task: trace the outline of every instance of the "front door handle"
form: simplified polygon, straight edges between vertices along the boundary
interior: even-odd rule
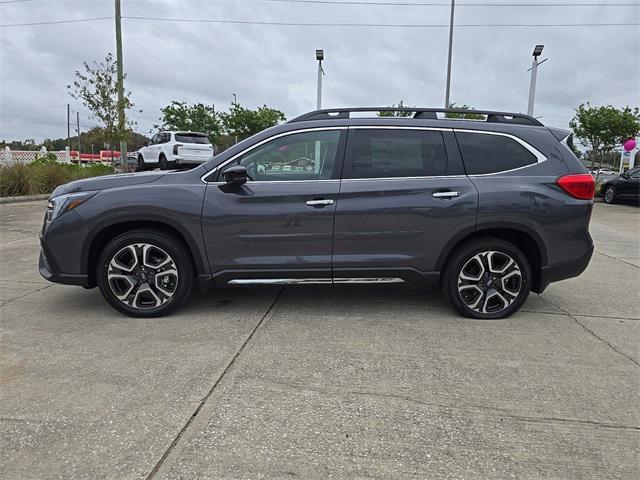
[[[334,202],[334,200],[328,199],[321,199],[317,200],[314,200],[306,201],[306,205],[310,206],[319,207],[325,206],[328,205],[332,205]]]
[[[452,198],[460,196],[460,192],[458,191],[446,191],[442,192],[435,192],[431,195],[435,198]]]

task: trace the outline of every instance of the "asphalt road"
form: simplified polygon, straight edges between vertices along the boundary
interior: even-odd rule
[[[167,318],[144,320],[122,317],[105,304],[98,291],[48,284],[37,274],[38,235],[45,202],[0,205],[0,477],[9,479],[138,478],[178,479],[207,478],[582,478],[640,479],[640,209],[630,206],[596,204],[592,225],[597,250],[587,271],[579,278],[551,285],[543,295],[533,294],[519,314],[502,321],[474,321],[457,317],[437,294],[406,286],[365,286],[261,288],[245,287],[194,295],[187,307]]]

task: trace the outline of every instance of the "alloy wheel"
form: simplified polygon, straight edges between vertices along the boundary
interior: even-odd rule
[[[107,275],[108,284],[114,295],[124,304],[137,309],[150,309],[158,307],[168,302],[176,293],[178,285],[178,272],[175,262],[167,252],[157,246],[147,243],[137,243],[124,246],[110,259]]]
[[[457,287],[459,296],[467,307],[480,314],[494,314],[507,308],[516,300],[522,289],[523,283],[523,277],[519,265],[512,257],[503,252],[491,250],[477,253],[464,264],[458,276]]]
[[[606,203],[612,203],[614,199],[615,196],[615,192],[613,187],[608,187],[605,189],[605,193],[604,198]]]

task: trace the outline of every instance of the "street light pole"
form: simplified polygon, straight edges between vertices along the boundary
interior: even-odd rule
[[[447,73],[446,84],[445,104],[445,108],[450,108],[450,89],[451,77],[452,57],[453,35],[454,18],[455,4],[455,0],[451,0],[451,4],[450,19],[449,32],[448,55]]]
[[[77,118],[77,127],[78,137],[77,141],[78,145],[78,151],[79,157],[80,159],[81,147],[80,128],[79,117],[79,113],[77,110],[76,114]]]
[[[534,108],[535,94],[537,78],[537,70],[538,66],[546,60],[546,59],[538,63],[538,58],[541,54],[544,47],[544,45],[536,45],[533,52],[533,61],[531,69],[531,76],[529,94],[527,114],[533,116],[534,112]]]
[[[318,61],[317,84],[317,110],[321,110],[322,96],[322,77],[324,73],[322,67],[322,62],[324,58],[324,51],[320,49],[321,50],[316,50],[316,58]]]
[[[116,44],[117,79],[118,111],[118,129],[121,135],[123,134],[125,128],[124,89],[123,83],[124,79],[123,66],[122,41],[121,26],[121,4],[120,0],[115,0],[115,22]],[[120,164],[125,165],[127,153],[127,148],[126,141],[122,140],[120,142]]]

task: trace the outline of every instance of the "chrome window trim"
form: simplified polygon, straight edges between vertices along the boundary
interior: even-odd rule
[[[434,179],[445,178],[450,179],[454,179],[458,178],[463,179],[469,177],[466,175],[442,175],[438,176],[421,176],[399,177],[379,177],[344,179],[340,180],[343,182],[357,182],[374,181],[372,180],[380,181],[387,180],[394,181],[413,180]]]
[[[453,131],[454,129],[450,127],[449,128],[443,127],[436,127],[414,126],[401,126],[379,125],[369,125],[371,126],[363,125],[357,125],[355,126],[349,126],[348,129],[380,129],[403,130],[416,130],[439,131]]]
[[[246,184],[250,186],[252,185],[275,184],[281,184],[285,183],[289,184],[294,183],[299,183],[322,182],[334,182],[339,183],[341,179],[316,179],[318,180],[310,179],[305,180],[284,180],[262,181],[251,181]],[[226,183],[224,182],[219,181],[215,182],[204,182],[210,185],[221,185]]]
[[[294,130],[284,132],[269,137],[243,150],[224,162],[200,177],[201,181],[206,184],[210,184],[222,183],[220,182],[208,182],[204,179],[211,175],[239,157],[248,153],[258,147],[273,140],[286,136],[301,133],[316,131],[343,130],[348,129],[348,126],[334,126],[330,127],[317,127]],[[317,180],[303,180],[306,181],[325,181],[322,179]],[[272,181],[266,181],[262,183],[275,183]],[[340,180],[338,179],[325,179],[328,180]],[[285,180],[277,182],[284,182]]]
[[[205,178],[222,168],[239,157],[272,140],[297,133],[304,133],[312,131],[342,130],[349,129],[371,129],[414,130],[441,131],[482,134],[500,136],[510,138],[521,145],[536,157],[536,163],[512,169],[495,172],[480,174],[399,177],[379,177],[344,179],[277,180],[271,181],[252,181],[251,184],[295,183],[318,182],[325,182],[390,180],[395,181],[417,179],[456,178],[469,178],[493,176],[516,171],[538,165],[546,161],[547,157],[534,147],[519,137],[508,133],[483,130],[436,127],[410,126],[366,125],[357,125],[355,126],[341,126],[308,128],[284,132],[265,139],[240,152],[202,176],[200,180],[206,184],[219,185],[226,182],[207,182]]]

